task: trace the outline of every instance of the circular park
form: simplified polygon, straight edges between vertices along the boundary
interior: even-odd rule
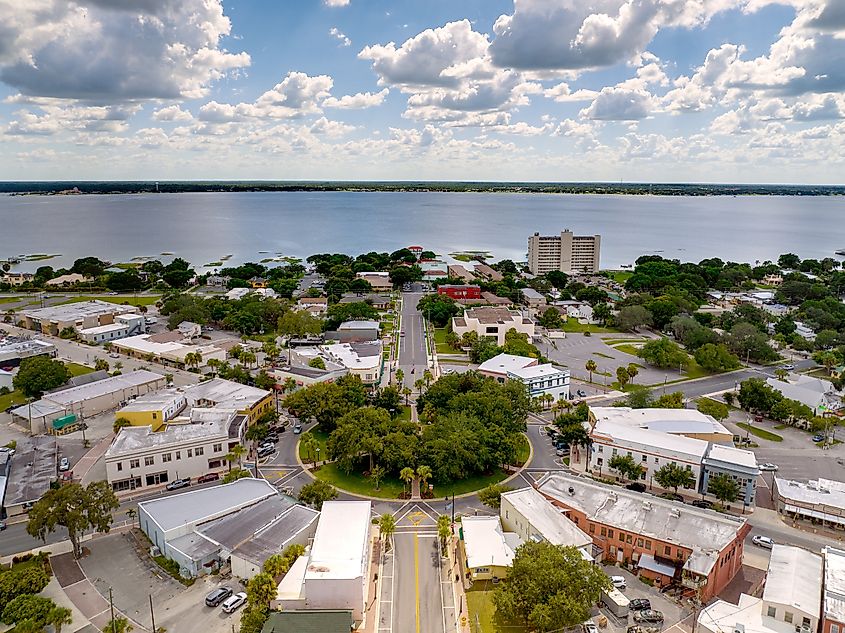
[[[525,433],[527,416],[533,405],[521,385],[514,383],[502,384],[474,372],[446,375],[422,388],[414,405],[393,385],[370,394],[356,377],[346,376],[333,383],[316,384],[286,396],[284,405],[291,413],[303,420],[316,420],[317,424],[301,436],[298,446],[299,458],[318,482],[325,482],[340,491],[362,496],[396,500],[415,498],[430,499],[470,493],[507,479],[529,459],[530,447]]]

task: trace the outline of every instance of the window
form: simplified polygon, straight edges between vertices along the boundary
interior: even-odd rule
[[[608,538],[611,538],[611,540],[614,536],[614,530],[612,529],[608,529]]]
[[[839,625],[835,623],[831,623],[830,628],[830,633],[840,633],[840,627]]]
[[[130,462],[130,468],[138,468],[140,464],[139,460],[137,459],[131,459]]]
[[[149,486],[157,485],[168,481],[168,472],[162,472],[160,473],[150,474],[146,476],[146,485]]]
[[[632,544],[633,540],[633,538],[631,534],[627,534],[626,539],[626,543],[628,544]]]
[[[619,541],[623,543],[625,542],[625,534],[622,532],[620,532],[619,535]]]
[[[644,545],[644,540],[641,538],[637,538],[637,543],[636,541],[637,547],[643,547]]]
[[[607,531],[606,527],[601,527],[600,532],[601,536],[606,537],[607,535]]]
[[[154,457],[152,456],[146,456],[144,460],[145,466],[152,466],[154,463]]]
[[[793,621],[793,614],[794,613],[786,611],[784,617],[784,621],[788,623],[792,623]]]
[[[122,462],[117,462],[116,468],[118,472],[122,471]]]
[[[155,420],[157,419],[157,414],[158,413],[154,412],[152,414],[152,419]]]
[[[805,627],[810,627],[811,623],[811,622],[810,618],[804,617],[802,619],[802,625]]]
[[[613,456],[616,456],[617,454],[617,449],[615,448],[613,448],[612,453]]]
[[[187,458],[191,458],[192,456],[192,449],[187,449],[186,454],[187,452]]]
[[[176,450],[175,455],[176,460],[180,460],[181,458],[181,452]]]
[[[649,540],[646,540],[645,543],[645,549],[647,550],[651,550],[652,544],[653,543]]]
[[[597,460],[597,464],[598,466],[602,466],[603,462],[603,458],[598,458]]]
[[[777,617],[776,616],[776,608],[772,606],[768,606],[767,609],[767,616],[773,618]]]
[[[162,463],[166,463],[171,461],[172,457],[171,453],[164,453],[166,454],[162,454]]]
[[[222,444],[218,443],[213,445],[213,450],[215,453],[220,452],[222,452]]]
[[[202,456],[204,453],[204,448],[202,447],[197,447],[195,450],[195,455],[198,456]]]
[[[654,463],[657,464],[659,463],[659,459],[658,457],[654,457]]]
[[[648,460],[648,459],[647,455],[643,454],[642,457],[642,462],[646,463]]]
[[[598,445],[598,451],[599,453],[603,453],[603,445]]]
[[[671,556],[671,546],[666,545],[665,547],[664,545],[664,555],[667,556]]]
[[[595,525],[592,523],[590,523],[589,526],[589,532],[590,534],[594,534],[595,532]]]

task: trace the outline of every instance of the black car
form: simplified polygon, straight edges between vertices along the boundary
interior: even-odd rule
[[[191,478],[184,478],[182,479],[177,479],[171,482],[166,485],[166,490],[171,491],[180,489],[191,485]]]
[[[629,609],[633,611],[637,611],[651,609],[650,599],[644,598],[635,598],[629,601]]]
[[[219,587],[206,596],[205,601],[206,606],[215,607],[219,605],[228,598],[233,595],[233,590],[228,587]]]
[[[713,503],[707,500],[695,500],[690,504],[699,508],[710,509],[713,507]]]
[[[659,495],[662,498],[682,502],[684,502],[684,497],[679,494],[671,492],[666,492]]]
[[[640,482],[632,482],[626,486],[627,489],[641,493],[646,491],[647,488],[646,485]]]

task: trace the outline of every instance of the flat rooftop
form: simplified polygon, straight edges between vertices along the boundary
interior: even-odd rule
[[[488,372],[505,374],[532,365],[537,365],[538,359],[534,358],[503,353],[497,355],[480,364],[478,370]]]
[[[569,370],[552,364],[539,365],[527,366],[522,368],[518,368],[510,372],[509,373],[519,378],[528,380],[530,379],[556,375],[562,373],[569,374]]]
[[[128,324],[121,322],[115,322],[115,323],[98,326],[79,330],[78,333],[88,335],[104,334],[125,329],[128,329]]]
[[[534,488],[524,488],[503,493],[502,497],[507,501],[536,528],[542,538],[555,545],[574,546],[578,548],[592,545],[592,538],[575,525],[561,510],[554,505]]]
[[[240,409],[249,407],[269,396],[271,392],[258,388],[219,378],[207,381],[185,388],[185,395],[191,405],[196,406],[202,402],[210,402],[219,407],[230,407]]]
[[[110,377],[106,379],[66,389],[45,395],[43,399],[60,404],[68,405],[72,403],[81,402],[120,391],[124,389],[145,385],[153,382],[166,380],[163,375],[141,369]]]
[[[371,501],[328,501],[323,504],[321,515],[311,549],[308,567],[305,575],[306,579],[346,579],[357,578],[363,574],[366,566],[371,519]]]
[[[775,477],[774,479],[777,489],[777,494],[784,499],[808,505],[812,504],[845,509],[845,483],[821,478],[814,480],[803,482]]]
[[[24,310],[20,313],[29,318],[41,321],[58,321],[63,322],[79,320],[87,317],[98,316],[105,314],[133,313],[138,310],[132,306],[118,304],[97,300],[78,302],[68,304],[29,310]]]
[[[683,547],[705,555],[689,559],[699,566],[691,571],[707,574],[719,551],[733,541],[746,524],[746,520],[654,496],[629,491],[621,487],[602,484],[583,477],[578,477],[562,473],[555,473],[540,481],[539,492],[566,506],[578,510],[592,520]]]
[[[590,411],[596,420],[610,421],[673,434],[681,434],[685,433],[696,434],[715,433],[733,435],[727,428],[712,417],[693,409],[669,409],[653,408],[633,409],[629,407],[591,407]]]
[[[5,356],[12,357],[15,355],[33,355],[52,352],[55,348],[53,344],[39,339],[17,337],[0,338],[0,358]]]
[[[351,321],[347,321],[340,324],[337,329],[338,331],[364,329],[374,329],[378,330],[380,326],[378,321],[370,320],[353,320]]]
[[[623,442],[641,447],[643,450],[656,448],[684,455],[700,461],[706,453],[708,446],[707,441],[659,432],[648,429],[607,421],[598,421],[590,434],[596,439],[605,439],[614,442]]]
[[[165,430],[154,432],[150,426],[129,426],[121,429],[106,452],[106,458],[111,458],[123,456],[131,456],[143,451],[164,449],[170,446],[177,447],[191,441],[217,438],[228,439],[228,420],[220,420],[214,422],[187,424],[167,425]]]
[[[823,560],[820,555],[798,547],[775,544],[772,549],[763,595],[764,601],[788,605],[819,618],[822,593]]]
[[[483,306],[466,310],[464,317],[467,319],[474,319],[486,324],[498,324],[516,321],[522,321],[523,317],[519,312],[511,310],[507,308]]]
[[[5,507],[36,501],[49,490],[51,482],[57,478],[57,456],[58,452],[56,438],[49,436],[36,436],[27,438],[22,438],[17,441],[16,454],[11,457],[10,471],[6,483],[6,490],[4,502]]]
[[[168,406],[185,398],[184,392],[179,389],[171,388],[149,393],[140,396],[128,402],[120,411],[151,411]]]
[[[275,519],[269,524],[256,532],[251,537],[234,549],[233,553],[258,565],[263,565],[264,561],[272,555],[282,552],[290,541],[298,534],[307,529],[318,520],[320,512],[300,505],[295,505]]]
[[[738,465],[751,469],[757,470],[758,466],[755,454],[751,451],[730,446],[716,444],[712,444],[705,459],[709,462],[713,460],[729,464]]]
[[[461,524],[463,533],[467,562],[467,566],[471,568],[490,566],[509,567],[513,562],[515,551],[521,541],[515,533],[504,533],[498,516],[464,516]]]
[[[841,622],[845,622],[845,550],[827,546],[822,550],[825,558],[824,575],[823,614],[828,618]]]
[[[258,502],[270,496],[279,494],[271,484],[263,479],[243,478],[234,482],[208,488],[192,490],[179,494],[139,503],[139,507],[149,514],[164,532],[188,524],[194,525],[215,519],[244,507]]]

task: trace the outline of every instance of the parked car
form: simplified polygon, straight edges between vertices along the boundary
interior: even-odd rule
[[[278,442],[279,438],[278,434],[273,432],[269,432],[265,439],[266,442],[270,442],[274,443]]]
[[[69,470],[70,468],[70,462],[68,458],[63,456],[60,460],[58,468],[60,472],[64,472]]]
[[[643,609],[645,610],[636,611],[633,616],[635,622],[662,622],[664,619],[662,612],[651,609]]]
[[[115,359],[120,358],[120,356],[119,354],[115,352],[112,352],[108,354],[109,357]]]
[[[698,499],[700,500],[695,500],[690,504],[699,508],[710,509],[713,507],[713,503],[707,500]]]
[[[198,477],[197,479],[197,483],[204,483],[212,481],[216,481],[220,479],[220,474],[215,472],[213,473],[207,473]]]
[[[294,434],[301,434],[303,429],[301,424],[297,424],[294,428]]]
[[[770,537],[759,535],[754,535],[752,538],[752,543],[758,546],[762,547],[766,549],[773,549],[774,541]]]
[[[266,445],[259,448],[257,452],[258,457],[262,458],[271,455],[276,452],[275,446],[271,445]]]
[[[7,525],[5,521],[0,521],[0,531],[4,531],[7,527]]]
[[[15,455],[16,451],[14,448],[3,446],[5,447],[0,447],[0,453],[5,453],[10,457],[14,455]],[[13,406],[6,410],[6,412],[8,412],[13,408],[15,408],[19,405],[11,405]]]
[[[640,482],[633,482],[625,486],[627,489],[642,493],[646,491],[647,488],[646,485]]]
[[[757,465],[761,471],[770,471],[774,472],[778,471],[779,467],[775,464],[767,462]]]
[[[629,601],[629,609],[632,611],[650,610],[651,608],[650,600],[646,598],[635,598]]]
[[[681,502],[685,502],[683,496],[679,494],[671,492],[665,492],[658,496],[667,499]]]
[[[813,434],[812,441],[816,443],[821,442],[825,440],[825,436],[820,433],[818,433],[814,435]]]
[[[586,621],[588,622],[583,623],[582,627],[583,633],[598,633],[598,628],[596,624],[591,620]]]
[[[168,483],[166,486],[166,490],[177,490],[191,485],[191,478],[181,478]]]
[[[245,592],[240,592],[225,600],[222,605],[222,610],[226,613],[231,614],[243,605],[247,601],[247,596]]]
[[[785,370],[791,371],[795,369],[795,366],[792,364],[786,364],[781,366],[781,368]]]
[[[205,605],[211,607],[215,607],[221,604],[225,600],[233,595],[233,590],[228,587],[219,587],[208,594],[205,598]]]
[[[552,438],[556,437],[558,435],[558,431],[551,425],[544,428],[548,436]]]
[[[620,575],[614,575],[610,577],[613,585],[615,589],[623,590],[627,588],[626,581],[624,577]]]
[[[576,391],[577,396],[582,397],[582,398],[587,396],[586,392],[583,390],[580,389]]]

